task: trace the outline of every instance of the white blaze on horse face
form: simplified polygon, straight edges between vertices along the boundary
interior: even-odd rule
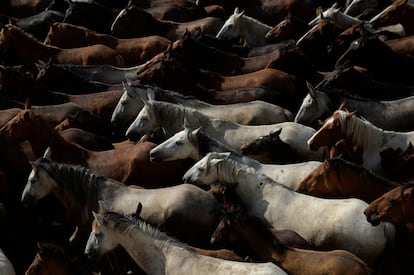
[[[191,143],[188,137],[190,132],[186,129],[177,133],[173,136],[157,146],[153,148],[150,152],[150,157],[152,161],[168,161],[180,159],[184,159],[190,157],[193,159],[198,160],[198,151],[196,147]]]

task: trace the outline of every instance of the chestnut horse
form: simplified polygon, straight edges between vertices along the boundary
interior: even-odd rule
[[[19,28],[9,24],[3,26],[0,32],[0,48],[8,51],[16,56],[14,63],[32,65],[39,59],[46,62],[50,59],[55,63],[61,63],[66,64],[68,63],[86,65],[97,64],[107,64],[117,66],[125,66],[125,63],[122,57],[113,49],[99,44],[87,47],[68,49],[63,49],[51,46],[44,45],[39,41]]]
[[[272,42],[283,41],[290,39],[294,39],[295,41],[301,37],[305,32],[309,30],[309,26],[307,22],[304,21],[300,18],[296,16],[289,13],[287,17],[272,28],[265,36],[266,39]]]
[[[407,35],[414,35],[414,25],[412,19],[414,16],[414,7],[410,4],[408,0],[396,0],[382,11],[371,19],[370,22],[374,27],[378,27],[391,25],[399,23],[402,24]]]
[[[327,159],[304,179],[299,184],[295,191],[314,196],[326,198],[357,198],[365,201],[369,203],[376,199],[385,193],[398,186],[400,186],[400,184],[381,177],[360,165],[345,160],[341,158],[334,158],[332,159]]]
[[[131,184],[139,184],[145,186],[163,186],[176,184],[179,180],[184,168],[181,161],[176,162],[152,163],[149,158],[149,151],[157,145],[153,143],[145,142],[105,151],[94,151],[88,150],[74,143],[65,141],[55,130],[51,128],[46,121],[40,116],[27,109],[21,111],[18,115],[2,128],[2,132],[8,135],[12,141],[17,143],[28,139],[35,155],[39,157],[44,154],[54,160],[61,162],[76,164],[80,164],[90,168],[94,172],[98,174],[116,179],[124,183]]]
[[[143,63],[149,60],[157,54],[167,49],[167,48],[171,43],[171,41],[163,37],[154,35],[140,38],[120,39],[110,35],[98,33],[81,26],[78,26],[66,23],[54,23],[51,26],[48,34],[43,44],[63,48],[77,48],[100,44],[113,48],[125,60],[125,66],[131,66]]]
[[[403,225],[414,222],[414,212],[413,191],[414,183],[410,183],[408,184],[404,184],[391,190],[375,200],[368,206],[364,212],[369,222],[374,225],[378,225],[381,221],[385,221],[390,222],[397,225]]]
[[[372,274],[372,272],[366,263],[350,252],[345,250],[319,251],[297,248],[290,245],[285,242],[272,231],[273,227],[264,221],[253,217],[249,217],[241,208],[240,204],[230,205],[226,201],[225,214],[212,237],[212,242],[222,241],[239,244],[239,246],[246,247],[255,260],[273,262],[290,274],[353,274]]]

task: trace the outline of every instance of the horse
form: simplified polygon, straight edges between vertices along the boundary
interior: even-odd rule
[[[331,145],[341,139],[345,139],[355,151],[361,151],[362,165],[376,173],[383,175],[385,174],[381,164],[381,153],[387,149],[400,150],[405,150],[410,144],[414,144],[414,131],[410,132],[399,132],[384,130],[375,126],[367,120],[356,116],[354,112],[348,112],[344,110],[337,110],[330,117],[326,119],[324,124],[307,142],[311,149],[315,149],[322,145]]]
[[[317,25],[311,28],[303,35],[299,38],[296,42],[297,47],[306,55],[310,58],[312,62],[318,70],[327,71],[331,71],[334,66],[336,60],[331,60],[329,53],[329,47],[326,45],[330,45],[341,32],[344,31],[344,28],[331,19],[326,18],[322,18]]]
[[[314,129],[297,123],[287,121],[279,123],[264,125],[242,125],[231,121],[227,119],[218,119],[207,116],[193,108],[185,107],[175,109],[174,116],[163,111],[159,107],[163,105],[168,107],[168,103],[156,104],[156,101],[149,100],[125,133],[130,140],[138,140],[142,135],[160,127],[164,128],[167,138],[183,129],[185,125],[194,128],[201,127],[204,133],[226,144],[237,151],[239,151],[242,145],[270,132],[282,128],[282,139],[287,143],[292,146],[306,159],[312,159],[317,160],[323,158],[326,149],[323,148],[316,152],[311,152],[306,144],[304,140],[310,137],[315,131]]]
[[[263,69],[267,67],[270,61],[277,59],[284,53],[283,49],[276,49],[262,55],[251,57],[242,57],[238,55],[216,49],[217,48],[210,47],[192,38],[190,33],[188,33],[173,43],[173,44],[170,50],[173,54],[177,54],[202,69],[213,71],[225,76],[237,75],[249,73]]]
[[[297,163],[305,160],[297,153],[295,149],[281,139],[280,136],[282,129],[280,129],[263,136],[262,136],[251,142],[241,145],[240,152],[244,155],[248,156],[257,160],[262,163],[271,163],[278,164]]]
[[[338,3],[334,3],[332,6],[324,11],[318,16],[309,22],[308,24],[311,28],[315,26],[320,22],[321,18],[325,18],[333,21],[334,22],[343,29],[345,29],[362,22],[362,21],[347,14],[341,11],[340,12],[340,8],[336,8],[337,4]]]
[[[187,22],[179,23],[177,22],[160,20],[155,18],[148,12],[135,6],[128,6],[118,14],[111,24],[111,33],[117,37],[122,38],[145,37],[143,36],[156,35],[163,36],[171,41],[175,41],[187,31],[193,31],[200,28],[202,32],[212,35],[218,33],[217,32],[224,23],[221,19],[213,17],[207,17]]]
[[[287,17],[276,25],[269,31],[266,33],[265,37],[267,40],[272,42],[283,41],[290,39],[294,39],[295,41],[305,33],[309,30],[309,25],[304,21],[300,18],[296,16],[289,13]]]
[[[391,3],[391,1],[385,0],[386,1],[360,0],[354,0],[348,4],[344,11],[345,14],[356,17],[361,18],[362,15],[364,18],[369,17],[370,20],[376,13],[377,13],[379,9],[382,9]]]
[[[290,245],[274,233],[273,227],[261,220],[253,217],[249,217],[238,203],[232,201],[230,206],[226,206],[224,215],[212,237],[213,243],[220,242],[230,243],[233,247],[233,242],[238,246],[247,247],[249,254],[259,261],[269,261],[274,263],[290,274],[371,274],[372,272],[367,264],[353,254],[345,250],[323,251],[318,251],[298,248]]]
[[[38,244],[38,251],[29,267],[28,267],[24,275],[56,274],[69,275],[85,275],[90,274],[91,270],[83,261],[80,257],[75,254],[73,250],[66,247],[55,243],[49,242],[42,242]]]
[[[107,64],[117,66],[124,66],[124,59],[113,49],[99,44],[87,47],[68,49],[62,49],[55,47],[45,45],[19,28],[9,24],[3,26],[0,32],[0,48],[9,51],[16,56],[15,62],[21,64],[32,65],[39,59],[46,62],[50,59],[55,63],[69,63],[86,65],[97,64]]]
[[[377,227],[373,227],[366,221],[363,211],[369,204],[357,199],[322,199],[298,193],[272,180],[263,174],[259,173],[253,168],[249,169],[240,165],[229,157],[227,153],[209,153],[186,172],[183,178],[184,182],[200,185],[210,185],[218,182],[222,185],[237,182],[235,192],[250,215],[266,221],[276,228],[293,230],[306,239],[315,248],[324,250],[341,249],[348,250],[369,264],[373,263],[384,250],[387,244],[391,244],[394,239],[395,229],[392,224],[384,223]],[[296,216],[293,220],[291,215]]]
[[[147,90],[148,96],[144,95],[140,97],[144,104],[140,104],[142,107],[137,116],[137,119],[130,124],[130,129],[137,127],[139,127],[140,119],[138,116],[140,112],[145,105],[151,104],[151,108],[156,109],[157,115],[162,116],[172,116],[178,121],[183,121],[187,113],[191,113],[195,116],[194,120],[199,119],[201,124],[209,118],[217,118],[229,120],[229,121],[243,125],[264,125],[284,122],[292,120],[293,114],[289,111],[276,105],[261,101],[253,101],[244,103],[240,103],[221,105],[214,105],[202,102],[195,103],[193,99],[187,105],[184,99],[179,104],[163,101],[159,101],[153,100],[155,96],[150,90]],[[149,123],[157,124],[150,119],[154,117],[149,116]],[[192,112],[196,110],[198,112]],[[202,116],[197,116],[199,114]]]
[[[414,131],[414,123],[408,118],[414,115],[414,96],[407,97],[397,100],[390,100],[382,101],[362,98],[338,91],[332,92],[325,92],[309,87],[309,92],[303,100],[302,104],[295,117],[295,122],[307,125],[312,125],[318,120],[324,120],[336,110],[340,106],[342,102],[346,102],[346,106],[347,110],[356,112],[376,126],[385,130],[400,131]]]
[[[223,76],[212,71],[203,70],[197,67],[177,56],[173,56],[166,54],[158,60],[153,60],[153,64],[148,64],[147,68],[140,72],[138,76],[139,81],[145,84],[152,83],[157,85],[162,88],[179,91],[184,94],[190,94],[195,96],[200,99],[211,102],[212,100],[220,95],[225,95],[228,93],[231,98],[238,94],[240,89],[244,89],[248,87],[263,87],[268,88],[275,94],[282,94],[285,102],[293,102],[288,106],[296,104],[298,100],[302,98],[301,94],[304,83],[296,78],[296,77],[282,71],[275,69],[264,69],[250,73],[233,76]],[[286,105],[278,104],[284,107]]]
[[[376,27],[391,25],[395,24],[400,23],[402,24],[407,35],[414,35],[414,26],[411,19],[414,15],[414,8],[411,2],[411,5],[408,0],[396,0],[382,11],[375,16],[370,19],[369,23]]]
[[[59,133],[65,140],[69,142],[73,142],[80,145],[85,148],[94,151],[101,151],[115,149],[110,139],[99,135],[94,134],[78,128],[68,128],[66,129],[62,129]]]
[[[130,67],[119,67],[108,65],[85,65],[63,64],[55,64],[59,67],[70,72],[84,80],[92,82],[96,84],[98,83],[102,85],[120,85],[125,79],[129,79],[133,81],[138,79],[137,75],[140,71],[144,69],[149,61],[142,64]]]
[[[90,232],[92,220],[92,211],[98,211],[98,200],[105,200],[112,210],[128,214],[135,213],[135,203],[139,201],[148,205],[141,214],[142,218],[151,224],[162,228],[174,236],[193,245],[204,247],[208,245],[210,237],[219,221],[221,209],[220,205],[213,195],[195,186],[184,184],[169,187],[148,189],[138,187],[132,188],[112,179],[94,174],[85,167],[60,163],[42,158],[32,163],[32,169],[21,197],[22,202],[29,207],[34,205],[42,198],[49,194],[55,195],[65,207],[69,219],[75,223],[77,228],[71,238],[72,242],[82,241],[83,234]]]
[[[381,196],[369,204],[369,206],[365,209],[364,213],[367,219],[372,225],[377,226],[382,221],[390,222],[396,225],[403,225],[413,222],[414,207],[413,206],[413,183],[408,183],[394,188]]]
[[[413,85],[413,81],[408,69],[414,67],[414,57],[405,55],[395,52],[383,42],[373,35],[366,34],[353,41],[349,47],[341,57],[336,62],[335,67],[337,67],[347,63],[351,65],[361,66],[367,68],[374,78],[406,85]]]
[[[0,249],[0,270],[2,275],[16,275],[13,265],[7,257],[1,248]]]
[[[345,92],[361,97],[379,100],[395,100],[414,95],[414,87],[404,85],[397,83],[386,82],[383,80],[379,80],[373,79],[368,70],[362,67],[348,65],[344,65],[336,68],[332,71],[326,74],[323,80],[316,85],[317,90],[328,91],[342,90]],[[358,83],[358,85],[354,85],[354,83]]]
[[[195,272],[201,274],[230,274],[234,273],[241,274],[286,274],[283,270],[271,263],[250,263],[230,261],[204,256],[199,254],[186,245],[169,236],[150,225],[137,215],[133,216],[129,216],[107,210],[101,214],[93,212],[94,220],[92,231],[89,237],[84,253],[92,259],[99,257],[108,252],[114,249],[117,245],[121,245],[141,268],[148,274],[159,274],[163,273],[176,274],[194,274]],[[143,208],[139,203],[138,211]],[[136,247],[142,248],[137,250]]]
[[[90,168],[95,173],[113,178],[128,184],[139,184],[144,186],[169,185],[175,184],[179,179],[184,169],[182,162],[170,162],[157,164],[150,162],[149,156],[149,152],[156,144],[149,142],[144,142],[104,151],[92,151],[84,148],[74,143],[65,141],[41,116],[34,114],[31,110],[27,109],[22,111],[0,130],[8,135],[13,142],[18,143],[28,139],[36,157],[46,156],[57,161],[62,162],[83,165]],[[160,168],[164,172],[160,173],[154,173],[154,171],[159,171]]]
[[[218,141],[201,132],[200,129],[193,130],[186,128],[169,139],[158,145],[150,151],[150,157],[151,161],[168,161],[179,159],[191,158],[196,161],[200,160],[203,156],[210,152],[232,152],[235,161],[247,167],[253,167],[258,171],[266,175],[276,181],[292,189],[296,188],[298,183],[306,177],[306,176],[320,165],[320,161],[308,161],[291,164],[263,164],[247,157],[242,156],[237,152]]]
[[[346,160],[342,158],[338,157],[337,158],[327,159],[318,167],[299,183],[295,191],[298,192],[314,196],[326,198],[357,198],[369,203],[370,203],[385,193],[402,184],[394,182],[379,176],[371,171],[362,166]]]
[[[120,56],[122,56],[125,62],[125,66],[132,66],[143,63],[149,60],[157,54],[167,49],[171,42],[171,41],[163,37],[154,35],[140,38],[120,39],[113,36],[94,32],[84,27],[65,23],[55,23],[50,26],[49,32],[44,41],[44,45],[49,45],[61,48],[76,48],[100,44],[110,47],[117,51]],[[74,36],[78,39],[73,39]]]
[[[268,42],[265,37],[268,32],[272,29],[272,27],[263,23],[252,17],[245,15],[243,10],[240,13],[237,7],[234,11],[224,23],[219,31],[217,32],[216,37],[226,40],[231,40],[241,36],[249,47],[253,47],[262,46],[268,44]]]

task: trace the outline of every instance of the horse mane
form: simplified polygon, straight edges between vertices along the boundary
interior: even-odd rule
[[[257,19],[247,15],[243,14],[240,16],[245,20],[249,21],[249,23],[252,22],[254,23],[270,29],[272,29],[272,27],[264,23]],[[229,20],[232,16],[233,18],[239,16],[241,15],[233,14],[229,17]]]
[[[136,235],[136,231],[140,231],[145,234],[160,241],[167,246],[173,245],[190,250],[187,245],[159,230],[139,217],[135,215],[125,215],[115,212],[107,211],[102,214],[105,222],[117,232],[121,234],[128,234],[132,239]]]
[[[221,152],[231,152],[231,153],[239,156],[242,157],[242,155],[237,152],[227,145],[220,141],[214,138],[209,136],[205,134],[202,130],[197,132],[196,140],[192,139],[190,141],[196,146],[197,146],[200,153],[200,155],[204,156],[213,150]],[[189,136],[192,137],[192,135]]]
[[[329,158],[325,160],[329,163],[330,168],[331,167],[335,167],[331,170],[336,170],[341,164],[345,165],[349,167],[353,170],[360,174],[361,176],[373,178],[376,181],[383,185],[386,185],[392,187],[396,187],[401,186],[401,184],[391,181],[373,172],[372,170],[368,169],[361,165],[347,160],[341,157],[337,157],[333,158]],[[323,169],[326,170],[326,168]],[[413,185],[414,187],[414,182]]]
[[[57,184],[65,191],[75,195],[80,194],[84,194],[84,196],[77,196],[77,200],[84,203],[87,203],[87,205],[96,205],[97,188],[99,183],[106,180],[106,178],[102,176],[99,176],[93,173],[87,168],[80,165],[74,165],[63,163],[59,163],[45,158],[41,158],[34,162],[34,164],[39,166],[47,172],[50,177],[54,179]]]
[[[373,139],[374,140],[378,139],[376,130],[382,130],[371,123],[363,117],[357,117],[353,115],[349,118],[346,116],[350,113],[348,111],[338,110],[333,113],[335,114],[339,114],[341,130],[345,133],[346,137],[351,138],[352,142],[360,146],[365,147],[371,143]]]

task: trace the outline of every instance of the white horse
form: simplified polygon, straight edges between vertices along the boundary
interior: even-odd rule
[[[379,228],[371,225],[366,219],[363,213],[368,204],[358,199],[322,199],[295,192],[251,168],[247,169],[228,157],[226,153],[210,153],[187,171],[183,178],[185,182],[203,185],[236,183],[235,191],[250,215],[266,220],[276,228],[293,230],[303,237],[316,248],[325,250],[342,249],[350,251],[371,265],[381,254],[389,242],[394,241],[395,229],[393,225],[388,223],[382,223]]]
[[[286,274],[282,269],[271,263],[251,263],[230,261],[201,255],[191,248],[160,231],[136,216],[127,216],[114,212],[105,211],[104,213],[100,214],[93,212],[95,218],[92,231],[89,237],[84,253],[93,259],[102,255],[114,249],[117,245],[121,245],[138,265],[149,275],[170,274],[207,274],[258,274],[262,275],[269,274]]]
[[[150,189],[138,188],[131,188],[115,180],[90,173],[88,169],[78,166],[57,163],[46,159],[41,159],[31,163],[33,168],[22,194],[22,202],[26,205],[31,206],[39,200],[49,194],[55,195],[66,209],[71,220],[78,226],[77,234],[89,233],[92,220],[92,211],[98,211],[98,200],[105,200],[112,210],[129,214],[134,213],[138,201],[145,203],[146,207],[141,214],[142,218],[153,225],[161,226],[171,234],[190,243],[207,245],[220,219],[221,207],[213,195],[195,186],[182,184],[170,187]]]
[[[316,152],[310,150],[306,144],[306,140],[316,131],[312,128],[293,122],[284,122],[266,125],[242,125],[228,120],[231,115],[227,115],[226,120],[211,118],[192,108],[185,107],[177,108],[167,108],[173,104],[164,102],[160,102],[149,100],[145,105],[135,120],[128,129],[126,134],[130,140],[137,140],[143,135],[160,127],[163,127],[169,137],[180,131],[184,128],[184,120],[194,129],[201,126],[204,133],[224,143],[235,150],[239,152],[242,145],[246,143],[251,142],[259,137],[281,128],[283,129],[283,135],[282,140],[294,148],[303,159],[323,160],[327,153],[327,148],[322,148]]]
[[[111,122],[114,126],[119,124],[123,125],[125,122],[133,120],[144,106],[144,102],[152,99],[178,104],[188,107],[194,108],[205,115],[220,118],[225,118],[241,124],[256,125],[277,123],[287,121],[292,121],[294,116],[290,111],[279,106],[259,100],[242,103],[219,105],[215,105],[190,97],[184,96],[178,93],[169,90],[165,90],[155,86],[143,85],[133,85],[129,83],[124,85],[124,92],[112,114]],[[173,109],[174,105],[169,105]],[[178,117],[176,119],[182,119]]]
[[[313,27],[317,25],[321,19],[322,18],[330,19],[331,20],[335,22],[336,24],[344,29],[346,29],[356,24],[363,22],[363,21],[346,14],[341,11],[340,12],[340,8],[336,8],[337,4],[338,3],[334,3],[331,7],[322,12],[322,14],[316,17],[308,23],[310,27]]]
[[[405,151],[408,147],[410,143],[414,145],[414,131],[406,132],[387,131],[377,127],[367,120],[363,118],[358,117],[352,113],[342,110],[337,110],[326,120],[324,124],[307,142],[311,148],[315,149],[321,145],[332,144],[341,139],[349,140],[353,146],[362,150],[362,165],[367,168],[379,174],[384,175],[381,163],[381,152],[387,149],[400,150]]]
[[[357,111],[357,113],[378,127],[386,130],[401,131],[414,131],[414,120],[410,119],[414,116],[414,96],[407,97],[402,99],[389,101],[380,101],[358,98],[344,93],[336,92],[325,92],[317,90],[311,87],[308,94],[305,97],[295,117],[295,122],[306,125],[310,125],[318,120],[323,120],[332,114],[344,102],[346,102],[346,108],[350,111]]]
[[[1,248],[0,249],[0,274],[3,275],[14,275],[16,274],[14,268],[12,264],[5,254]]]
[[[155,147],[150,152],[150,157],[152,161],[169,161],[179,159],[191,158],[196,161],[200,159],[206,154],[210,152],[232,152],[233,159],[245,167],[251,167],[264,174],[270,178],[288,187],[293,190],[297,188],[299,183],[322,163],[318,161],[311,161],[299,163],[281,165],[275,164],[263,164],[248,157],[241,155],[229,148],[201,132],[200,128],[193,130],[186,128],[182,131],[177,133],[172,137]],[[207,151],[202,152],[203,148]]]
[[[265,37],[268,32],[272,29],[272,27],[244,14],[244,11],[240,12],[238,8],[236,7],[233,14],[226,20],[222,27],[217,34],[216,37],[226,40],[231,40],[240,36],[242,36],[246,42],[248,46],[252,47],[256,47],[261,46],[268,44],[268,43]]]

